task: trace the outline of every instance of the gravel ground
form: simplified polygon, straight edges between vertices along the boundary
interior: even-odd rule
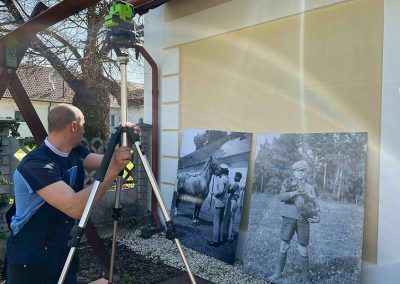
[[[243,273],[243,266],[239,263],[235,263],[233,266],[208,256],[199,253],[193,250],[183,247],[184,252],[187,259],[194,274],[198,276],[216,283],[221,284],[243,283],[250,284],[268,283],[251,277]],[[177,249],[174,242],[165,239],[164,233],[156,234],[149,238],[144,238],[140,237],[140,230],[135,231],[126,233],[118,236],[118,242],[125,245],[134,251],[149,258],[180,269],[185,269]]]
[[[119,283],[136,283],[141,284],[158,283],[182,274],[185,269],[177,249],[174,242],[166,239],[164,233],[159,233],[147,238],[142,238],[140,229],[130,232],[122,233],[117,237],[116,267],[115,269],[120,277]],[[243,265],[237,262],[233,266],[190,249],[183,247],[184,252],[187,259],[194,274],[217,284],[238,284],[242,283],[251,284],[257,284],[268,283],[256,279],[243,273]],[[91,248],[87,244],[83,244],[79,247],[80,255],[80,270],[78,274],[78,284],[85,284],[95,280],[101,278],[101,272],[95,256]],[[110,247],[111,240],[106,239],[105,243],[107,247]],[[4,284],[4,280],[0,278],[0,284]],[[3,263],[0,259],[0,269]]]
[[[163,281],[183,274],[182,270],[173,267],[162,263],[159,260],[150,258],[147,256],[135,252],[125,245],[117,242],[116,251],[116,256],[114,269],[115,283],[122,284],[131,284],[135,283],[146,284],[159,283]],[[78,284],[86,284],[102,278],[102,271],[98,259],[94,254],[93,250],[88,243],[79,246],[80,263],[80,267],[78,275]],[[104,242],[109,252],[111,251],[111,240],[107,238]]]

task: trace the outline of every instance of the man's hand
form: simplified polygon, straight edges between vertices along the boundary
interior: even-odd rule
[[[128,128],[130,128],[127,130],[128,144],[129,145],[133,145],[135,142],[140,141],[140,128],[136,124],[129,122],[128,122],[124,125]]]
[[[314,211],[316,214],[314,217],[310,218],[307,219],[308,222],[313,223],[319,223],[320,221],[320,209],[319,207],[315,209],[314,210]]]
[[[126,122],[125,126],[129,128],[132,128],[134,131],[134,133],[139,134],[140,132],[140,127],[137,125],[131,122]]]
[[[124,169],[126,165],[130,162],[131,158],[131,148],[126,146],[122,146],[115,149],[113,156],[110,163],[109,170],[113,172],[112,173],[117,175],[118,173]]]
[[[319,223],[320,221],[320,216],[314,216],[316,217],[308,218],[307,220],[308,222],[313,223]]]
[[[299,195],[303,195],[307,193],[305,191],[301,191],[297,190],[292,192],[291,193],[291,198],[293,198]]]

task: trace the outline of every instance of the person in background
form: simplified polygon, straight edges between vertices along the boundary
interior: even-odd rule
[[[215,198],[214,205],[213,230],[213,235],[211,241],[206,242],[211,246],[217,247],[222,243],[223,239],[223,235],[222,224],[227,198],[227,194],[229,186],[229,181],[228,177],[229,173],[229,167],[225,164],[220,164],[220,170],[218,176],[219,176],[216,189],[212,194],[213,194]]]
[[[224,232],[228,235],[227,236],[228,241],[233,241],[234,239],[234,233],[233,229],[234,223],[234,219],[239,206],[238,202],[239,202],[240,187],[240,183],[242,176],[241,172],[236,172],[234,178],[234,183],[229,186],[228,193],[227,203],[225,212],[225,216],[224,218],[226,222],[225,228]]]

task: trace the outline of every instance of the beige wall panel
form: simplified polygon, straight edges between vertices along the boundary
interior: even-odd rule
[[[364,259],[372,262],[376,261],[379,169],[381,83],[383,11],[383,4],[381,0],[355,0],[309,12],[302,16],[294,16],[189,44],[181,46],[181,109],[180,124],[181,128],[215,129],[252,132],[256,135],[260,133],[359,131],[369,132],[367,183],[365,210]],[[244,226],[248,218],[250,198],[246,199],[242,229],[248,229]],[[254,139],[249,173],[252,175],[255,153],[255,139]]]
[[[172,0],[166,4],[165,17],[166,22],[170,21],[175,20],[183,17],[212,7],[218,5],[219,5],[232,0],[202,0],[198,1],[188,0]]]

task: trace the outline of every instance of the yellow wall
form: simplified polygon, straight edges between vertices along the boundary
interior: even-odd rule
[[[183,17],[189,15],[196,13],[214,6],[222,4],[232,0],[203,0],[199,1],[187,0],[173,0],[166,3],[165,18],[166,21],[170,21],[178,19]]]
[[[379,172],[380,118],[383,21],[383,0],[354,0],[312,11],[305,14],[289,17],[238,31],[180,46],[181,110],[180,122],[181,131],[185,128],[215,129],[251,132],[255,134],[254,139],[248,180],[252,180],[252,174],[255,155],[256,134],[265,133],[368,131],[368,161],[365,211],[363,259],[376,263]],[[250,201],[249,189],[241,228],[246,231]]]

